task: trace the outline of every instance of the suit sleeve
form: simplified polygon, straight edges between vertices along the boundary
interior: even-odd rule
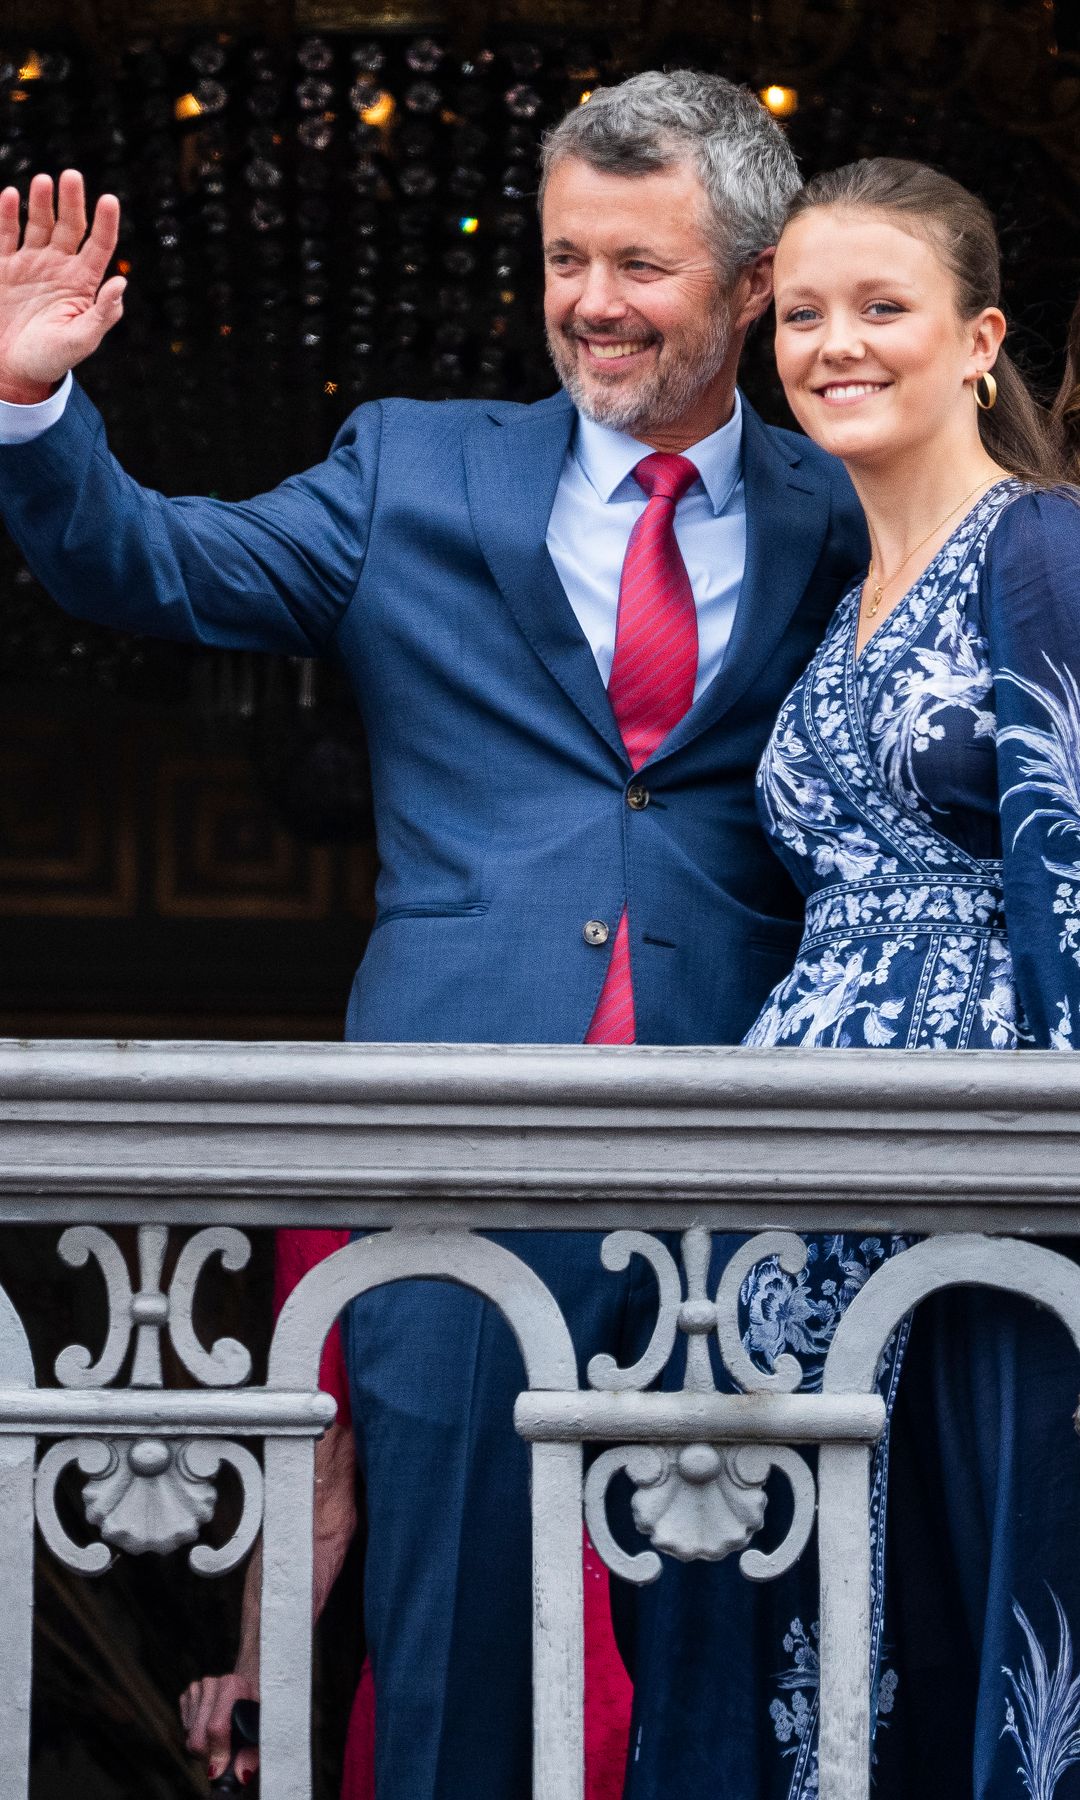
[[[1063,493],[1036,492],[1023,495],[1008,507],[992,535],[984,567],[985,609],[997,715],[997,755],[1006,924],[1023,1019],[1035,1047],[1080,1048],[1080,502]]]
[[[377,475],[381,406],[362,407],[345,422],[325,462],[246,502],[166,497],[133,481],[110,452],[101,416],[77,385],[60,420],[29,443],[0,446],[0,513],[34,574],[62,607],[76,616],[139,633],[227,648],[310,655],[325,645],[357,588],[366,550]]]

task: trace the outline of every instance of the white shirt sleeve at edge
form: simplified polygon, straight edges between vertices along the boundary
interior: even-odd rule
[[[69,371],[60,387],[55,393],[39,403],[23,405],[0,400],[0,445],[16,445],[30,441],[43,433],[59,420],[63,414],[73,385],[72,375]]]

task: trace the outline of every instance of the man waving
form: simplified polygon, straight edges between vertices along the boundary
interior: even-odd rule
[[[104,278],[116,236],[117,202],[101,199],[88,237],[79,176],[34,180],[22,244],[15,191],[0,196],[0,503],[31,568],[64,607],[120,627],[233,648],[338,656],[348,674],[368,731],[380,865],[376,923],[348,1002],[347,1033],[352,1040],[736,1043],[792,956],[799,902],[754,823],[753,771],[777,709],[865,552],[859,513],[843,473],[803,438],[766,428],[735,390],[745,333],[770,303],[771,246],[798,175],[782,132],[750,95],[714,75],[642,74],[576,108],[546,139],[541,199],[547,336],[562,390],[540,404],[375,401],[350,416],[324,463],[243,504],[165,497],[140,487],[111,457],[100,417],[68,373],[121,317],[123,282]],[[521,1800],[529,1791],[529,1535],[526,1454],[510,1423],[521,1370],[505,1323],[472,1293],[407,1282],[354,1303],[345,1330],[355,1431],[370,1518],[365,1602],[377,1697],[379,1800]],[[517,1234],[512,1242],[558,1297],[583,1360],[602,1348],[629,1357],[643,1297],[632,1279],[604,1273],[590,1234]]]

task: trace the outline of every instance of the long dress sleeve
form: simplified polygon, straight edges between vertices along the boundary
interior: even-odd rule
[[[1026,1036],[1021,1041],[1037,1047],[1080,1048],[1080,498],[1061,491],[1023,494],[1004,511],[990,541],[984,565],[984,604],[997,716],[997,756],[1006,924]]]

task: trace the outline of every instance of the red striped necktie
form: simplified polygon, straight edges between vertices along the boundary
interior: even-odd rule
[[[632,473],[649,500],[630,535],[621,575],[614,654],[607,694],[634,772],[652,757],[692,704],[698,664],[697,618],[693,594],[674,531],[676,505],[698,476],[697,467],[685,457],[658,452],[643,458]],[[630,1044],[637,1039],[627,913],[625,908],[619,921],[606,977],[585,1039],[587,1043]]]

